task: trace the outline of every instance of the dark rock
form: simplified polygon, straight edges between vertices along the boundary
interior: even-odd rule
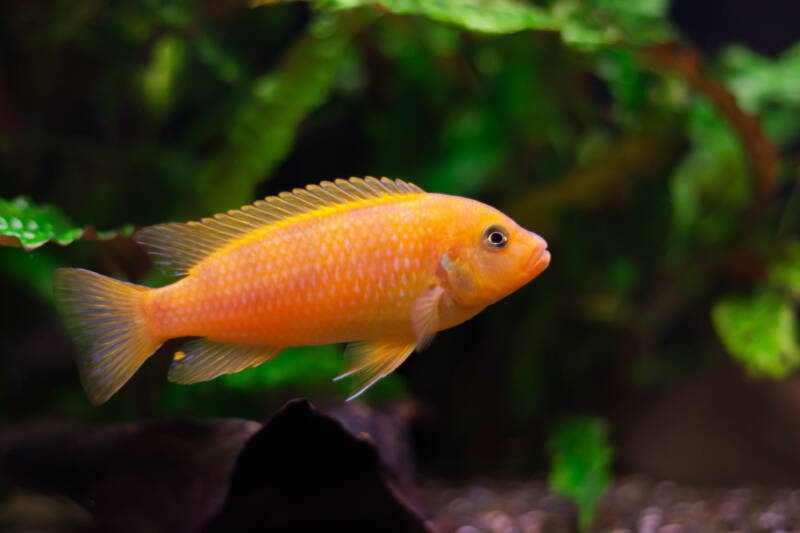
[[[100,528],[123,532],[155,531],[188,532],[198,531],[224,500],[228,485],[228,479],[238,454],[249,437],[262,426],[258,423],[241,420],[220,420],[199,422],[175,421],[145,422],[90,429],[68,429],[57,431],[17,430],[0,434],[0,483],[38,491],[62,494],[79,503],[95,517]]]
[[[306,400],[290,401],[257,433],[250,439],[239,457],[231,479],[230,489],[222,510],[210,523],[206,531],[271,531],[429,532],[432,528],[399,492],[379,460],[377,450],[367,439],[354,437],[337,421],[313,409]]]
[[[336,419],[353,435],[366,435],[377,449],[381,460],[391,474],[402,487],[404,491],[413,491],[415,467],[408,428],[416,409],[411,400],[394,403],[384,409],[378,409],[356,401],[339,403],[322,409],[324,413]]]
[[[381,462],[379,453],[365,432],[355,436],[334,419],[313,409],[307,401],[288,402],[266,425],[237,419],[202,421],[163,421],[122,424],[99,428],[76,428],[54,429],[19,428],[0,431],[0,490],[19,488],[67,497],[88,511],[93,520],[82,531],[148,532],[247,531],[341,531],[430,532],[432,528],[398,485],[398,479],[410,480],[412,473],[394,474]],[[18,501],[34,501],[29,496]]]

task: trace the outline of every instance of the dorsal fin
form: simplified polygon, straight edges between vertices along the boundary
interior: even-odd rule
[[[135,241],[145,247],[153,262],[169,274],[184,275],[211,254],[243,238],[265,230],[280,223],[289,223],[301,218],[317,215],[343,207],[364,204],[406,196],[412,196],[424,193],[419,187],[401,180],[366,178],[337,179],[333,182],[328,181],[272,196],[235,210],[212,217],[186,223],[170,223],[144,228],[134,235]]]

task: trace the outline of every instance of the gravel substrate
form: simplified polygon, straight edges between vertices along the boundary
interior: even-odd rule
[[[698,487],[682,485],[667,481],[653,482],[639,478],[623,478],[611,487],[599,506],[594,522],[588,531],[623,533],[698,533],[713,532],[772,533],[800,531],[800,489],[761,486],[719,487]],[[431,480],[422,485],[421,496],[433,515],[433,520],[443,533],[563,533],[577,531],[576,508],[566,501],[547,492],[543,481],[500,483],[496,481],[480,481],[458,486]]]

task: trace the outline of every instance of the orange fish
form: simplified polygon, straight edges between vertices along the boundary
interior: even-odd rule
[[[178,384],[205,381],[267,362],[287,347],[347,342],[345,376],[354,376],[355,396],[397,368],[412,352],[428,346],[436,332],[460,324],[533,279],[547,267],[551,258],[545,241],[490,206],[465,198],[429,193],[401,180],[351,179],[308,186],[197,222],[161,224],[138,231],[134,238],[147,249],[156,264],[184,278],[156,290],[115,280],[86,270],[67,268],[54,271],[55,300],[79,349],[78,370],[87,395],[95,403],[103,403],[120,388],[164,341],[175,337],[198,336],[176,353],[167,377]]]

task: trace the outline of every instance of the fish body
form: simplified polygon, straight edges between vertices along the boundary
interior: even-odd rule
[[[201,381],[266,362],[287,347],[348,342],[346,375],[353,375],[358,393],[399,366],[411,352],[428,344],[437,331],[458,325],[537,276],[551,260],[543,239],[521,228],[496,209],[470,199],[426,192],[400,180],[350,179],[299,189],[199,222],[165,224],[144,229],[134,237],[146,247],[157,264],[185,277],[170,285],[150,290],[77,269],[59,269],[54,277],[55,298],[80,349],[79,370],[90,399],[99,403],[108,399],[167,338],[201,336],[176,353],[168,378],[183,383]]]

